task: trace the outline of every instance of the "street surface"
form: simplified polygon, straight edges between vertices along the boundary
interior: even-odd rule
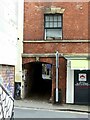
[[[78,120],[81,120],[80,118],[85,118],[87,119],[81,119],[83,120],[88,120],[88,113],[77,112],[65,111],[50,110],[42,109],[28,108],[21,108],[17,107],[16,109],[15,107],[14,118],[79,118]]]

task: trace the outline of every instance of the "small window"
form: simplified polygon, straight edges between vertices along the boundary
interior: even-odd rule
[[[58,39],[62,39],[62,15],[60,14],[46,14],[45,17],[45,23],[44,27],[45,31],[45,39],[52,39],[50,40]]]

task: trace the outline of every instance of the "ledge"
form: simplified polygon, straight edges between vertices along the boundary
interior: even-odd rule
[[[90,40],[24,40],[23,43],[90,43]]]
[[[24,53],[23,52],[22,57],[55,57],[55,53],[46,53],[38,54],[34,53],[36,54],[30,54]]]
[[[62,54],[64,53],[59,53],[59,57],[63,57],[67,59],[90,59],[90,54],[82,53],[77,54],[75,53],[70,53]],[[38,54],[34,53],[36,54],[31,54],[23,53],[22,56],[23,58],[36,57],[51,57],[49,58],[54,57],[55,57],[55,53],[44,53]]]
[[[70,53],[66,54],[63,54],[66,59],[75,59],[73,60],[77,59],[75,60],[81,60],[82,59],[83,60],[88,59],[86,60],[90,60],[90,54],[88,53],[80,53],[82,54],[78,53],[80,54],[76,53],[78,54],[74,53],[70,54],[72,53],[68,54]]]

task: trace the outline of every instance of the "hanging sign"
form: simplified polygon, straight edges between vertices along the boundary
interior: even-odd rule
[[[83,74],[79,74],[79,81],[86,81],[87,78],[85,73],[81,73]]]

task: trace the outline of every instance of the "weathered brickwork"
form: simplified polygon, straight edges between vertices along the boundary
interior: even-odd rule
[[[56,8],[57,7],[64,8],[65,10],[63,14],[63,39],[88,39],[88,3],[83,2],[85,3],[79,2],[81,3],[77,3],[71,2],[73,3],[68,2],[68,3],[63,2],[57,3],[30,3],[26,2],[24,8],[25,9],[24,16],[25,14],[24,19],[24,40],[39,40],[37,39],[41,40],[44,39],[44,16],[45,8],[52,7]]]
[[[33,53],[31,54],[36,53],[55,53],[57,49],[60,53],[87,53],[88,51],[88,43],[24,43],[24,53]]]
[[[15,74],[15,68],[12,66],[4,65],[0,65],[0,79],[2,79],[2,83],[5,88],[9,91],[12,96],[14,96],[14,88]]]

